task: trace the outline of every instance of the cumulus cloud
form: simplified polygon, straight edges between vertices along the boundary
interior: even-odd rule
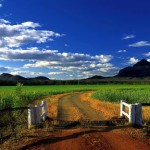
[[[60,74],[65,75],[74,73],[77,78],[79,74],[84,76],[83,72],[90,72],[91,75],[94,72],[98,73],[96,74],[107,75],[112,74],[116,72],[117,68],[113,66],[110,62],[113,58],[113,56],[111,55],[103,55],[105,54],[97,55],[92,55],[81,53],[71,53],[63,52],[61,53],[57,50],[40,50],[36,47],[31,47],[27,49],[20,49],[22,48],[14,49],[8,48],[4,47],[6,48],[0,48],[0,60],[7,61],[24,61],[25,64],[23,65],[22,69],[27,69],[31,70],[31,68],[42,68],[42,69],[46,68],[50,70],[54,69],[57,70],[55,74],[56,75]],[[47,73],[49,75],[54,75],[54,71]],[[18,71],[13,72],[18,74]]]
[[[128,51],[126,50],[118,50],[118,53],[126,53]]]
[[[150,46],[150,42],[148,41],[141,41],[128,45],[130,47],[139,47]]]
[[[144,55],[148,57],[150,56],[150,52],[146,53]]]
[[[65,74],[65,72],[50,72],[47,74],[52,75],[58,75]]]
[[[25,77],[29,77],[42,76],[46,75],[46,74],[42,72],[37,72],[24,70],[20,70],[14,71],[16,70],[12,71],[11,70],[10,74],[15,75],[21,75]]]
[[[134,64],[138,62],[139,60],[134,57],[133,57],[129,59],[128,64]]]
[[[24,49],[12,49],[8,48],[4,47],[6,48],[0,48],[0,59],[5,60],[33,60],[38,61],[36,60],[44,61],[48,61],[52,63],[61,62],[66,63],[67,61],[67,64],[74,62],[79,63],[90,61],[97,61],[102,63],[106,63],[113,59],[113,56],[111,55],[97,55],[93,56],[88,54],[78,53],[70,53],[62,52],[64,53],[59,53],[58,50],[40,50],[35,47],[28,49],[22,50]]]
[[[100,60],[100,62],[105,63],[109,62],[113,57],[112,55],[97,55],[94,57]]]
[[[121,39],[125,40],[135,38],[135,35],[131,34],[126,36],[125,36]]]
[[[20,49],[11,49],[4,47],[6,48],[0,48],[0,60],[16,60],[14,61],[19,60],[19,61],[22,60],[42,60],[51,58],[52,59],[51,57],[54,56],[57,51],[58,50],[39,50],[35,48],[31,49],[24,50]]]
[[[11,69],[0,66],[0,70],[3,72],[8,69],[9,72],[14,75],[33,76],[42,75],[46,76],[55,77],[55,75],[61,76],[65,76],[68,78],[83,78],[86,76],[85,72],[88,72],[89,75],[95,75],[95,74],[107,76],[109,75],[113,75],[117,72],[118,68],[114,67],[110,62],[114,57],[111,55],[106,55],[102,54],[98,55],[93,55],[81,53],[58,52],[58,50],[54,50],[44,49],[40,49],[36,47],[30,47],[23,49],[20,47],[30,43],[43,43],[54,40],[54,38],[60,37],[65,35],[53,31],[45,30],[40,30],[41,24],[29,21],[17,24],[13,24],[7,20],[3,19],[0,19],[0,60],[7,61],[25,61],[20,64],[25,64],[19,69]],[[42,69],[49,70],[46,72],[36,72],[39,68]],[[69,46],[66,43],[65,46]],[[58,70],[55,73],[54,70]]]
[[[39,43],[44,43],[49,41],[53,41],[54,39],[55,38],[63,36],[64,35],[53,31],[47,30],[42,30],[36,29],[42,26],[38,23],[36,23],[29,21],[18,24],[15,24],[13,25],[8,21],[4,19],[0,19],[0,47],[20,47],[20,46],[34,42]]]
[[[0,19],[0,24],[10,24],[10,22],[9,21],[4,19]]]

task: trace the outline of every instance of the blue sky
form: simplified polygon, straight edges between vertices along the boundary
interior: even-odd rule
[[[144,58],[150,61],[150,0],[75,0],[28,0],[0,0],[0,73],[7,72],[16,75],[21,75],[25,77],[46,76],[52,79],[77,79],[84,78],[95,75],[110,76],[116,75],[120,69],[134,64],[143,58]]]

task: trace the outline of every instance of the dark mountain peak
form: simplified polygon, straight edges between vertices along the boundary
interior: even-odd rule
[[[37,76],[39,77],[35,77],[34,79],[39,80],[48,80],[50,79],[44,76]]]
[[[150,66],[150,62],[144,59],[142,59],[142,60],[136,63],[133,67],[139,67],[146,66]]]
[[[27,80],[28,79],[19,75],[14,75],[16,76],[13,76],[9,79],[19,81]]]
[[[2,76],[6,77],[5,76],[9,77],[14,76],[8,73],[2,73],[1,76]]]
[[[8,80],[12,77],[14,76],[12,75],[7,73],[3,73],[0,75],[0,79],[3,80]]]
[[[148,60],[143,59],[142,60],[138,62],[134,65],[132,66],[134,67],[127,67],[120,70],[117,76],[118,77],[150,77],[150,62],[146,61]]]
[[[45,81],[49,80],[49,78],[42,76],[40,76],[32,78],[26,78],[22,76],[18,75],[13,75],[6,73],[4,73],[0,75],[0,80],[5,81],[9,81],[13,82],[11,81],[16,82],[23,82],[23,83],[27,81],[29,82],[32,81],[37,82],[41,81]]]

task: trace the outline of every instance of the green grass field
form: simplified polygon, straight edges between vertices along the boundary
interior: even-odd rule
[[[0,109],[2,109],[10,107],[15,107],[26,106],[31,103],[35,100],[41,98],[45,97],[44,96],[62,93],[73,92],[80,91],[95,90],[95,93],[91,96],[93,97],[97,99],[98,99],[111,102],[119,102],[121,99],[126,100],[131,103],[138,102],[149,102],[150,104],[150,86],[148,85],[128,85],[124,84],[120,85],[116,85],[112,84],[114,85],[59,85],[39,86],[20,86],[22,85],[14,86],[0,86]]]
[[[115,88],[103,89],[99,90],[94,93],[93,93],[92,97],[96,99],[98,99],[104,101],[119,103],[121,101],[119,100],[124,100],[129,103],[150,103],[150,87],[140,87],[142,86],[138,87],[137,85],[137,87]]]

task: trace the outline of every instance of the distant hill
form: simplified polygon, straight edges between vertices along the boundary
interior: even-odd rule
[[[39,76],[34,78],[26,78],[19,75],[13,75],[6,73],[4,73],[0,75],[0,80],[5,81],[10,81],[19,82],[30,81],[34,80],[35,81],[46,81],[47,80],[48,82],[49,78],[43,76]]]
[[[89,78],[86,79],[102,79],[106,77],[96,75],[94,76],[93,76]]]
[[[27,79],[36,80],[42,80],[42,81],[46,80],[50,80],[50,79],[44,76],[37,76],[39,77],[29,78]]]
[[[42,76],[40,76],[32,78],[26,78],[19,75],[13,75],[6,73],[1,74],[0,77],[0,85],[15,85],[19,82],[24,84],[25,85],[64,85],[71,84],[69,85],[80,84],[111,84],[115,83],[115,84],[119,83],[120,84],[125,83],[132,84],[136,83],[143,84],[150,84],[150,62],[144,59],[142,59],[142,60],[135,64],[135,65],[127,67],[123,69],[121,69],[117,75],[113,77],[105,77],[97,75],[85,79],[75,80],[50,80],[49,78]]]
[[[120,70],[118,74],[118,75],[115,76],[117,77],[138,77],[136,78],[140,77],[144,77],[142,78],[149,77],[150,77],[150,62],[146,61],[148,60],[143,59],[142,60],[138,62],[134,65],[131,67],[132,66],[128,67],[125,68]]]
[[[13,75],[6,73],[4,73],[0,75],[0,80],[10,80],[13,76]]]

